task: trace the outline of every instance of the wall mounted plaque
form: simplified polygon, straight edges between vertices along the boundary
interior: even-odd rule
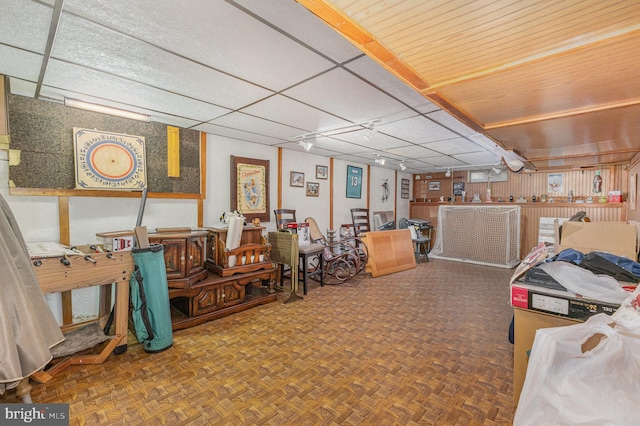
[[[73,128],[74,141],[76,189],[139,190],[146,188],[145,137],[113,133],[81,128]]]

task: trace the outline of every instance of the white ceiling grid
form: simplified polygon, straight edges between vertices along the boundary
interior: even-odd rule
[[[389,159],[385,167],[397,168],[404,159],[408,173],[432,172],[452,165],[466,168],[499,163],[501,151],[490,149],[490,140],[478,140],[480,136],[400,81],[293,0],[227,0],[178,2],[169,0],[80,0],[52,1],[0,0],[0,74],[9,75],[11,93],[61,102],[68,97],[149,114],[153,121],[195,129],[216,135],[295,150],[303,150],[293,138],[308,133],[331,133],[330,137],[321,135],[311,138],[314,154],[373,165],[376,155]],[[330,130],[376,120],[376,133],[369,143],[365,139],[366,124],[335,133]],[[48,40],[55,8],[63,5],[54,39]],[[50,58],[44,57],[48,41],[52,43]],[[40,69],[45,71],[40,82]]]

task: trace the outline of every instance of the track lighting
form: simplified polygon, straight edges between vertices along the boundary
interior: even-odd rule
[[[363,130],[361,129],[366,128],[365,141],[370,142],[377,131],[373,126],[381,120],[377,119],[367,121],[349,124],[320,131],[312,132],[301,135],[294,136],[288,139],[289,141],[293,142],[306,139],[308,137],[314,138],[323,137],[329,137],[345,133],[349,133]]]
[[[150,122],[150,117],[151,116],[134,112],[92,103],[82,101],[74,99],[64,98],[64,104],[65,106],[77,108],[95,112],[107,114],[141,121]]]
[[[498,166],[494,166],[496,167],[493,167],[491,171],[496,175],[498,175],[502,172],[502,168],[501,170]]]
[[[447,170],[445,174],[446,177],[450,177],[451,175],[451,168],[447,168]]]
[[[380,156],[376,154],[377,158],[375,159],[375,163],[379,164],[380,166],[384,166],[386,159],[385,158],[381,158]]]
[[[311,142],[307,142],[306,139],[302,139],[304,140],[299,141],[299,145],[304,148],[308,153],[314,144]]]
[[[365,131],[364,138],[367,143],[371,143],[373,139],[377,132],[378,131],[374,129],[375,123],[374,122],[370,122],[369,124],[369,128]]]
[[[404,161],[403,161],[399,163],[399,168],[400,166],[401,171],[405,171],[407,168],[405,164],[404,165]]]

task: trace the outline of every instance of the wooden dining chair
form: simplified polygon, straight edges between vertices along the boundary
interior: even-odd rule
[[[296,209],[275,209],[274,212],[276,221],[277,229],[286,229],[288,223],[296,222]]]
[[[369,218],[369,209],[363,208],[353,208],[349,211],[351,211],[352,221],[354,228],[355,236],[357,237],[363,234],[372,230]]]

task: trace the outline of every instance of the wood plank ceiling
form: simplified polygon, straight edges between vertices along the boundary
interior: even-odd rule
[[[405,82],[477,131],[484,132],[506,149],[518,152],[538,169],[565,167],[588,167],[600,164],[626,164],[640,151],[640,62],[640,2],[632,0],[585,0],[539,1],[527,0],[461,1],[439,0],[420,1],[320,0],[298,0],[308,9]]]

